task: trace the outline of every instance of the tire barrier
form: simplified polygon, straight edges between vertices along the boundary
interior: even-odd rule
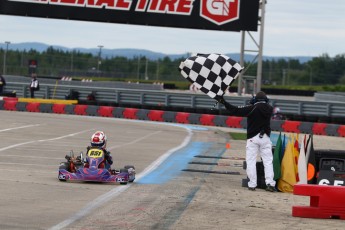
[[[148,116],[149,120],[154,121],[159,121],[163,122],[164,121],[163,117],[164,111],[156,110],[151,110],[148,114]]]
[[[200,121],[201,125],[215,126],[214,120],[215,116],[216,115],[203,114],[202,116],[201,114]]]
[[[242,117],[239,117],[229,116],[226,121],[226,125],[229,127],[234,128],[247,128],[242,124],[242,120],[246,119]]]
[[[299,132],[299,127],[301,124],[301,122],[297,121],[285,121],[282,125],[282,129],[286,132],[288,132],[299,133],[300,131]]]
[[[132,108],[125,108],[123,112],[123,118],[130,119],[137,119],[137,111],[140,109]]]
[[[76,105],[74,109],[74,113],[77,115],[87,115],[87,114],[86,110],[88,106],[86,105]]]
[[[17,111],[16,104],[17,106],[18,101],[14,100],[4,100],[4,102],[3,106],[5,110],[13,111]]]
[[[113,113],[114,107],[106,106],[99,106],[98,112],[99,116],[106,117],[114,117]]]
[[[64,114],[70,114],[86,116],[96,116],[120,118],[131,119],[145,120],[161,122],[171,122],[175,123],[214,126],[233,128],[239,128],[246,129],[246,118],[244,117],[226,116],[222,115],[200,114],[184,112],[177,112],[158,110],[152,110],[106,106],[63,104],[58,103],[54,104],[50,104],[38,102],[21,102],[16,98],[4,98],[0,103],[0,110],[13,111],[35,112]],[[273,131],[283,132],[302,133],[319,135],[345,137],[345,125],[306,122],[283,120],[271,120],[271,127]]]
[[[30,112],[40,112],[39,105],[40,107],[40,103],[36,102],[29,102],[31,103],[27,103],[26,108],[27,111]]]
[[[189,118],[188,120],[190,113],[182,112],[177,112],[176,117],[177,124],[178,123],[189,124]]]
[[[66,114],[65,110],[65,106],[67,105],[64,104],[54,104],[52,107],[53,113],[62,114]]]

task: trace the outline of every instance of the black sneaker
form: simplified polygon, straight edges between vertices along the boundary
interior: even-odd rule
[[[256,187],[248,187],[248,190],[253,191],[257,190],[254,188]]]
[[[274,187],[269,184],[268,184],[265,190],[271,192],[275,192],[276,191],[275,187]]]

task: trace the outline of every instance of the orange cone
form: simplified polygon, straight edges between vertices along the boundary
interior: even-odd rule
[[[226,149],[230,149],[231,145],[230,147],[230,143],[226,143]]]

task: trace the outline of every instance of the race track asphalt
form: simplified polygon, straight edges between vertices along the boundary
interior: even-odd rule
[[[157,123],[121,119],[35,113],[0,111],[1,122],[0,137],[0,163],[2,174],[1,180],[0,217],[0,229],[62,229],[86,218],[103,206],[107,205],[112,199],[121,200],[124,193],[130,193],[128,200],[132,201],[142,193],[131,193],[132,187],[142,186],[147,188],[159,186],[179,176],[183,167],[187,167],[188,160],[184,153],[189,151],[189,158],[198,151],[205,151],[211,147],[204,144],[207,140],[199,140],[193,132],[197,133],[199,129],[205,132],[205,128],[197,128],[193,131],[175,124]],[[114,167],[118,169],[126,165],[134,165],[137,172],[136,182],[127,186],[108,184],[82,183],[68,183],[60,182],[57,178],[58,165],[71,150],[77,155],[87,147],[91,134],[97,130],[104,130],[108,137],[108,148],[112,153],[114,160]],[[177,151],[181,152],[169,161],[175,165],[160,166],[163,161]],[[121,204],[121,211],[127,211],[127,200]],[[186,151],[180,150],[188,146],[194,138],[192,148],[188,147]],[[156,168],[156,175],[149,173]],[[176,193],[181,192],[174,186]]]

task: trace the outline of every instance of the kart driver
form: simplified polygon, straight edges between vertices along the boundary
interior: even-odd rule
[[[106,150],[107,138],[104,132],[102,131],[96,131],[91,137],[91,146],[88,146],[87,148],[87,152],[92,148],[97,148],[103,150],[105,155],[105,162],[101,164],[100,167],[103,167],[109,170],[111,170],[111,166],[113,163],[112,157],[109,151]],[[86,168],[89,166],[87,161],[84,166]],[[105,166],[104,164],[105,163]]]

